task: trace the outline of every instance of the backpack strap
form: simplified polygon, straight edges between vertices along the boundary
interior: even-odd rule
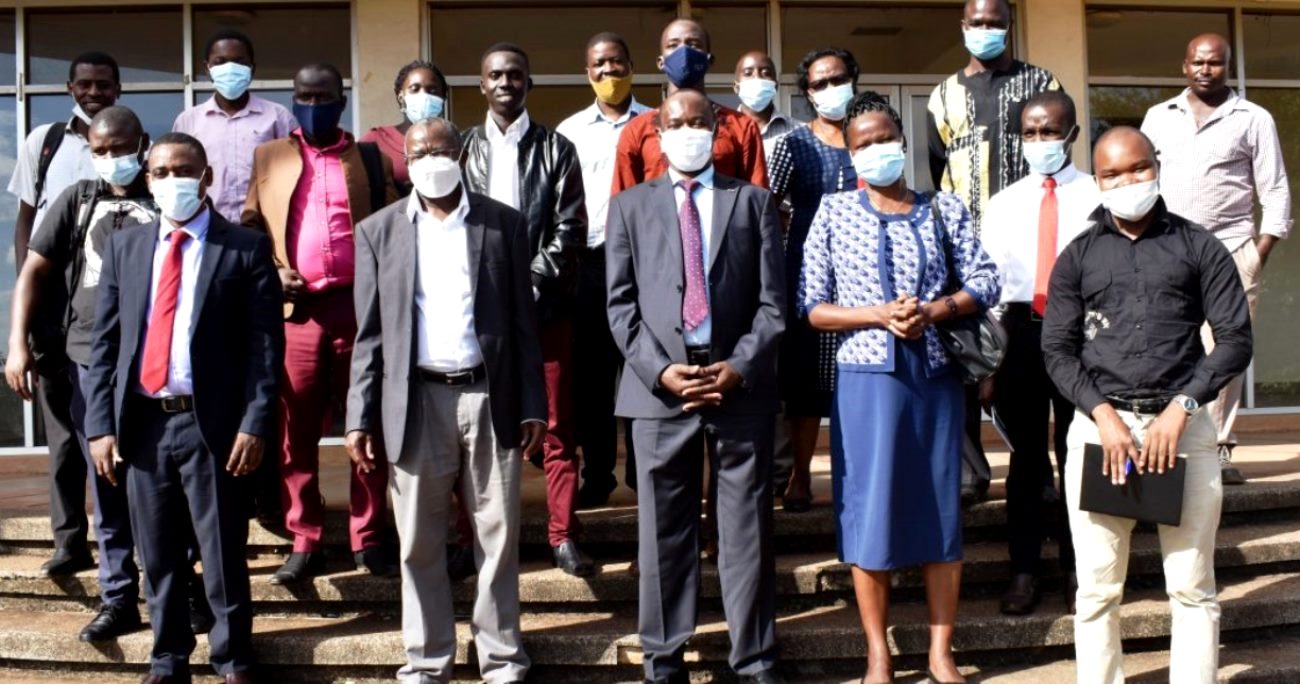
[[[370,193],[371,214],[377,212],[385,206],[386,193],[381,155],[382,154],[377,145],[373,143],[362,142],[357,145],[367,175]]]
[[[94,212],[94,207],[99,196],[100,181],[81,181],[77,204],[77,221],[69,245],[71,257],[69,262],[72,267],[68,269],[67,284],[69,299],[76,290],[81,279],[84,268],[84,260],[78,268],[78,260],[75,255],[84,249],[84,245]],[[64,332],[70,327],[71,311],[71,306],[68,306],[64,316],[63,328]]]
[[[37,166],[35,184],[35,202],[34,207],[39,207],[44,192],[47,174],[53,159],[62,143],[67,131],[66,123],[56,123],[49,126],[43,139]]]

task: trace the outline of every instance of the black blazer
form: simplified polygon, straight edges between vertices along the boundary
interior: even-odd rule
[[[413,381],[417,381],[414,285],[417,271],[416,228],[406,214],[408,200],[397,201],[357,225],[354,294],[358,332],[352,355],[351,381],[347,402],[346,428],[382,435],[389,462],[398,461],[405,440]],[[470,278],[473,290],[475,332],[484,359],[494,431],[503,448],[513,448],[521,442],[521,421],[548,419],[536,310],[529,273],[527,232],[521,213],[488,197],[469,192],[466,222]]]
[[[606,249],[609,323],[615,341],[625,359],[616,408],[617,415],[634,418],[670,418],[681,414],[681,400],[660,386],[659,377],[670,363],[687,363],[682,314],[684,291],[683,257],[676,203],[668,173],[616,195],[611,202],[607,223]],[[728,361],[744,378],[743,384],[724,397],[720,409],[725,412],[743,414],[775,412],[778,408],[776,360],[779,337],[783,333],[786,295],[780,222],[772,195],[765,189],[737,179],[716,174],[708,273],[712,320],[711,346],[713,359]]]
[[[196,285],[191,340],[194,410],[206,447],[222,459],[229,453],[238,431],[259,436],[273,443],[278,430],[273,411],[284,355],[281,284],[271,258],[271,244],[266,235],[230,223],[209,208],[210,221]],[[118,433],[123,424],[127,393],[137,388],[150,298],[154,253],[159,233],[159,221],[126,229],[112,235],[103,257],[88,378],[86,432],[89,438]],[[123,458],[130,460],[129,449],[123,449]]]

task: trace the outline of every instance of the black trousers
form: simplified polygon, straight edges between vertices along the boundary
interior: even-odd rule
[[[186,673],[196,640],[189,626],[189,599],[192,565],[189,552],[192,530],[202,557],[205,592],[216,622],[208,637],[211,663],[220,675],[252,669],[254,662],[251,644],[252,610],[246,549],[248,530],[246,484],[226,471],[227,454],[213,454],[204,444],[194,412],[164,414],[155,402],[129,395],[120,433],[120,450],[128,465],[127,484],[131,523],[139,557],[145,573],[147,599],[154,640],[150,661],[151,673],[166,675]]]
[[[995,380],[995,409],[1005,426],[1013,449],[1007,481],[1007,515],[1012,574],[1039,574],[1043,539],[1051,533],[1059,541],[1062,572],[1074,572],[1075,565],[1064,494],[1066,455],[1066,436],[1074,414],[1074,406],[1059,393],[1047,374],[1040,344],[1042,323],[1029,315],[1027,308],[1013,307],[1002,319],[1009,338],[1006,356]],[[1054,474],[1049,453],[1049,409],[1055,417],[1054,447],[1058,469]],[[1059,476],[1059,488],[1054,482],[1054,476]]]
[[[36,393],[49,449],[50,507],[51,526],[56,552],[87,554],[88,520],[86,510],[87,459],[76,437],[71,411],[74,394],[73,382],[67,368],[39,376],[39,386]]]
[[[584,485],[614,489],[617,485],[616,470],[618,438],[618,419],[614,416],[615,398],[623,359],[611,335],[607,312],[606,266],[604,248],[584,250],[580,264],[572,336],[574,402],[577,439],[583,455],[582,477]],[[625,481],[630,488],[636,489],[635,463],[630,421],[625,421],[624,447],[628,457],[625,472]]]

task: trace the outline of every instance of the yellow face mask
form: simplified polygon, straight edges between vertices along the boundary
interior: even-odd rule
[[[632,77],[623,77],[607,76],[598,81],[589,81],[598,99],[606,104],[614,105],[624,102],[632,90]]]

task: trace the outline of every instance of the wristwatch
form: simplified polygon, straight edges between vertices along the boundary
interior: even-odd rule
[[[1184,394],[1179,394],[1173,398],[1172,402],[1184,410],[1189,416],[1194,414],[1200,408],[1200,404],[1193,398]]]

